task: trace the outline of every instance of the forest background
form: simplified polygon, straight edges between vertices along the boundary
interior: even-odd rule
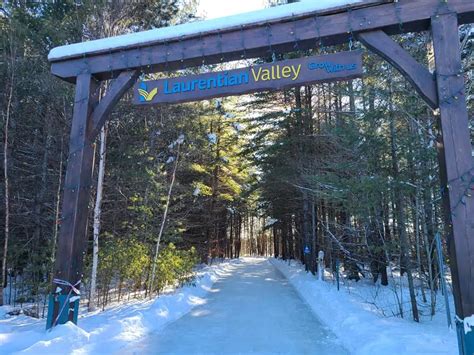
[[[272,53],[263,58],[150,75],[144,79],[188,74],[309,55],[359,49],[364,51],[365,78],[346,82],[311,85],[284,91],[176,105],[133,107],[129,92],[116,108],[97,142],[85,269],[82,284],[86,295],[83,300],[92,309],[126,297],[150,297],[170,286],[192,282],[192,271],[197,263],[249,255],[264,255],[301,260],[312,273],[317,272],[317,251],[324,250],[326,267],[331,271],[340,266],[346,279],[369,279],[376,285],[389,285],[395,275],[403,275],[410,292],[409,312],[415,321],[435,313],[441,273],[436,253],[435,235],[446,238],[437,152],[438,118],[415,92],[409,83],[386,62],[353,42],[330,48],[319,42],[312,51],[300,51],[296,42],[293,54]],[[59,227],[61,223],[60,209],[68,151],[68,138],[75,87],[51,76],[47,55],[51,47],[198,20],[195,16],[198,0],[156,0],[141,2],[71,1],[45,2],[9,1],[0,6],[0,80],[2,180],[0,214],[3,304],[29,305],[29,315],[44,317],[45,297],[50,290]],[[460,28],[460,35],[472,137],[474,137],[473,58],[474,30],[469,24]],[[419,61],[432,68],[431,40],[428,33],[400,35],[395,39]],[[403,305],[397,315],[404,316]],[[444,258],[450,262],[443,246]]]

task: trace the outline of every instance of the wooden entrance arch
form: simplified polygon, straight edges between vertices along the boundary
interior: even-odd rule
[[[474,185],[474,162],[469,132],[468,119],[459,45],[458,28],[460,24],[474,22],[474,0],[363,0],[352,5],[320,11],[312,11],[241,25],[158,39],[132,41],[123,46],[115,45],[105,49],[91,47],[83,52],[70,45],[62,55],[50,53],[51,70],[54,75],[76,85],[75,101],[71,129],[68,161],[62,209],[62,220],[54,276],[63,282],[61,294],[51,298],[47,326],[77,319],[77,302],[68,303],[69,312],[62,312],[61,298],[74,293],[74,285],[78,287],[81,279],[87,220],[93,156],[93,142],[114,106],[142,73],[159,72],[222,62],[269,55],[269,50],[279,53],[294,51],[296,42],[300,50],[314,48],[321,42],[325,45],[335,45],[348,42],[350,38],[356,38],[397,68],[409,81],[429,106],[439,113],[442,135],[439,146],[441,175],[450,233],[447,237],[451,264],[460,350],[462,354],[472,354],[474,350],[474,330],[465,332],[464,326],[474,314],[474,199],[466,197],[468,189]],[[431,30],[435,59],[435,74],[431,73],[391,39],[390,35]],[[108,94],[99,101],[98,90],[101,81],[113,79]]]

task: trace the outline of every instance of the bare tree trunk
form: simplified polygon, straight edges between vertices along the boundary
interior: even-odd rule
[[[99,244],[99,239],[101,223],[101,206],[103,194],[103,187],[105,172],[106,150],[106,143],[107,133],[106,124],[101,128],[100,139],[99,164],[96,198],[94,211],[93,234],[93,254],[91,278],[90,295],[89,299],[88,310],[92,311],[96,310],[96,296],[97,274],[98,266]]]
[[[314,196],[311,201],[311,237],[312,241],[311,252],[311,270],[314,275],[318,269],[316,269],[317,265],[316,261],[318,250],[318,246],[317,223],[317,207],[314,198]]]
[[[305,265],[305,269],[307,272],[310,271],[311,261],[311,252],[307,250],[312,248],[310,240],[311,240],[311,234],[309,223],[310,216],[309,213],[309,206],[308,195],[306,191],[303,191],[303,219],[302,223],[303,239],[304,246],[303,247],[303,256]]]
[[[63,137],[61,137],[60,163],[59,167],[59,171],[58,186],[56,194],[55,219],[53,235],[53,239],[51,247],[51,258],[50,279],[50,283],[52,283],[54,276],[54,266],[56,247],[60,221],[60,207],[61,197],[62,181],[63,159]]]
[[[159,247],[161,238],[163,233],[166,221],[170,203],[173,188],[174,184],[179,160],[180,148],[182,142],[178,142],[177,153],[175,163],[173,170],[172,177],[170,185],[168,192],[166,203],[162,221],[156,245],[155,253],[153,261],[153,265],[151,277],[150,282],[150,296],[153,292],[154,281],[156,273],[156,268],[159,251]]]
[[[427,301],[422,277],[423,273],[423,270],[421,258],[421,248],[420,243],[421,245],[420,234],[420,219],[419,215],[420,209],[420,193],[421,187],[418,183],[418,186],[415,197],[415,207],[413,210],[414,225],[416,254],[417,259],[418,269],[420,280],[420,290],[422,295],[422,299],[425,304]]]
[[[404,198],[400,189],[399,164],[396,147],[396,142],[395,119],[393,116],[393,108],[391,90],[390,91],[390,114],[391,118],[390,122],[391,144],[392,170],[394,181],[394,190],[396,209],[396,217],[398,230],[400,241],[400,271],[401,277],[405,271],[407,276],[413,319],[417,322],[419,322],[419,316],[416,299],[411,265],[408,247],[408,240],[405,223],[404,210]]]
[[[11,106],[13,94],[14,69],[12,68],[10,88],[7,105],[5,121],[4,138],[4,176],[5,198],[5,225],[4,230],[5,234],[4,239],[4,244],[2,260],[2,270],[0,286],[0,306],[3,305],[3,289],[6,281],[7,265],[8,244],[9,238],[9,221],[10,217],[9,210],[9,191],[8,168],[8,142],[9,124],[11,113]]]

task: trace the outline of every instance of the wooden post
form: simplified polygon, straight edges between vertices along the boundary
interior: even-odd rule
[[[70,303],[70,297],[79,296],[75,290],[79,290],[82,277],[83,256],[85,252],[85,240],[88,214],[89,196],[91,185],[91,177],[93,162],[94,149],[89,137],[93,128],[92,111],[98,100],[98,84],[90,74],[80,74],[77,78],[75,100],[71,129],[67,170],[65,179],[61,221],[55,267],[55,279],[49,303],[47,328],[70,321],[77,322],[78,299]]]
[[[470,197],[469,191],[474,184],[474,160],[472,156],[464,83],[459,42],[457,13],[447,12],[433,16],[431,20],[436,71],[442,138],[442,146],[444,153],[445,170],[440,173],[446,177],[448,182],[447,186],[443,186],[448,206],[449,232],[447,236],[447,242],[450,259],[456,312],[456,320],[459,344],[461,354],[474,354],[474,330],[469,330],[468,322],[472,323],[474,319],[474,244],[473,240],[474,232],[474,199]]]
[[[135,82],[139,74],[138,70],[122,71],[115,80],[113,80],[107,93],[99,102],[99,84],[91,74],[79,74],[76,79],[76,92],[70,138],[68,163],[64,188],[61,223],[55,266],[55,277],[51,296],[49,302],[47,324],[47,328],[70,321],[77,322],[79,298],[75,298],[70,302],[71,297],[78,296],[82,277],[83,260],[85,252],[87,224],[94,152],[93,143],[98,133],[101,129],[112,109],[124,94]]]

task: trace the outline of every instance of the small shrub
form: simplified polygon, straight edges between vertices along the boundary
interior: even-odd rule
[[[195,248],[191,248],[190,250],[178,250],[174,244],[170,243],[160,251],[157,263],[157,272],[154,290],[160,292],[167,286],[174,285],[180,286],[192,283],[194,279],[193,268],[197,264],[199,259]]]

